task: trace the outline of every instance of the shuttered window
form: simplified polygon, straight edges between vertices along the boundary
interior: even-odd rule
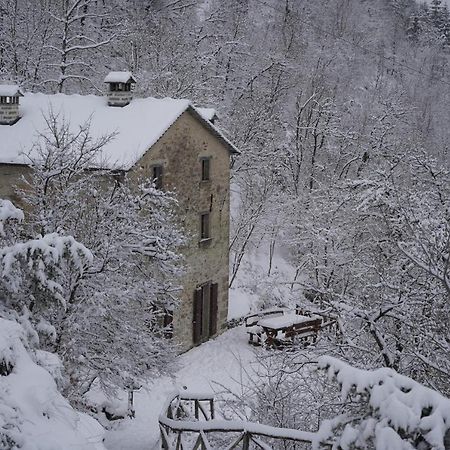
[[[218,283],[213,283],[210,287],[210,312],[209,335],[211,337],[217,333],[217,326],[218,304]]]
[[[206,158],[201,158],[201,180],[204,181],[209,181],[210,179],[210,158],[208,157]]]
[[[194,290],[193,307],[193,343],[198,344],[205,341],[217,333],[218,296],[218,283],[207,283]]]

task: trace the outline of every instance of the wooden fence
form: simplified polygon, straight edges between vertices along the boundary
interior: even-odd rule
[[[288,441],[307,444],[306,448],[311,448],[311,444],[317,437],[316,433],[284,428],[278,428],[246,421],[217,419],[215,415],[214,404],[214,398],[210,396],[190,394],[186,392],[177,392],[170,396],[159,419],[159,423],[161,435],[161,445],[163,450],[214,450],[219,448],[215,437],[219,434],[226,437],[226,445],[221,444],[220,449],[225,450],[240,449],[245,450],[258,449],[269,450],[273,448],[266,440],[282,443]]]

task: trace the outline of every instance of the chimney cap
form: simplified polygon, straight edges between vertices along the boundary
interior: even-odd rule
[[[22,97],[23,95],[22,91],[18,85],[8,84],[0,84],[0,97]]]
[[[105,77],[104,82],[107,83],[118,83],[131,84],[136,83],[136,81],[131,72],[127,71],[112,71]]]

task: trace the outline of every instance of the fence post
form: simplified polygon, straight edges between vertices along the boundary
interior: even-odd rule
[[[242,450],[249,450],[250,440],[250,434],[247,432],[245,432],[243,438],[242,442],[243,442]]]
[[[199,402],[198,400],[194,400],[195,416],[195,417],[198,421],[199,417]]]
[[[179,430],[176,444],[176,450],[181,450],[182,448],[181,436],[182,432],[180,431]]]

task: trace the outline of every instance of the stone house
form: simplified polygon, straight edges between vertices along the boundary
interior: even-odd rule
[[[0,125],[0,197],[16,201],[13,187],[29,169],[24,151],[31,149],[45,128],[45,113],[51,111],[75,129],[89,121],[92,138],[115,133],[115,138],[103,148],[101,159],[96,162],[97,167],[123,171],[136,178],[143,176],[155,179],[157,187],[175,192],[179,203],[179,217],[188,235],[192,237],[183,250],[187,271],[183,278],[180,305],[173,314],[173,327],[174,337],[183,351],[221,332],[226,326],[228,302],[230,157],[238,151],[214,125],[215,112],[211,109],[196,108],[188,100],[144,98],[133,99],[132,87],[135,80],[129,72],[112,72],[104,79],[108,86],[107,97],[57,94],[53,95],[21,93],[18,89],[0,89],[0,118],[3,105],[16,104],[16,118],[9,114],[9,121]]]

